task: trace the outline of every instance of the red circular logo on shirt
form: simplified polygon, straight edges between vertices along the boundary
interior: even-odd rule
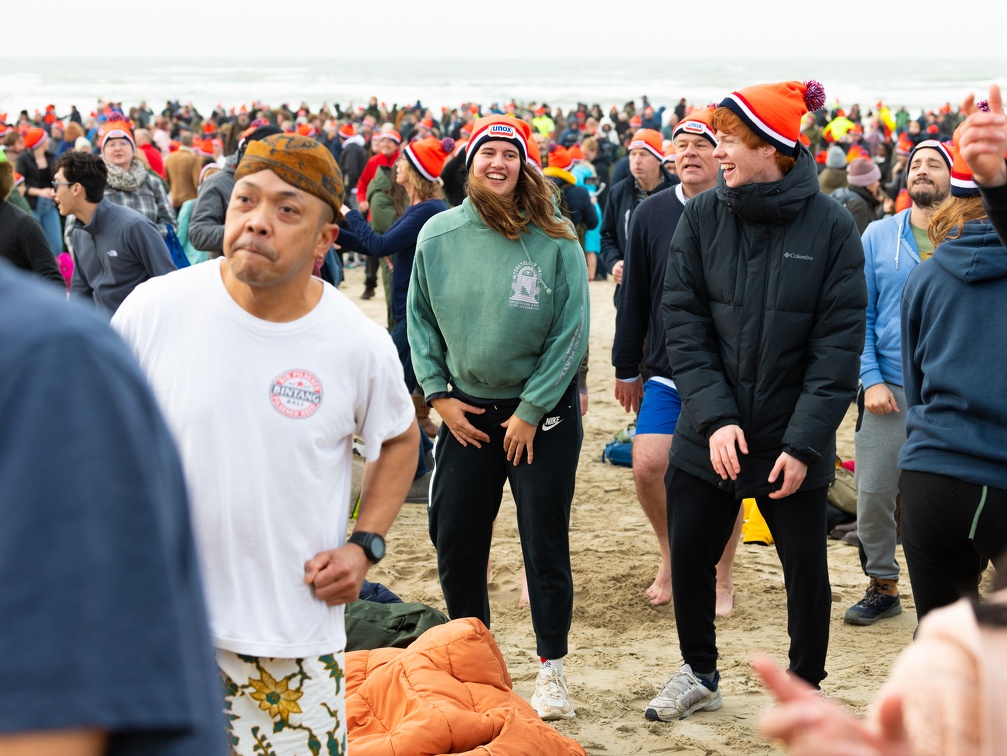
[[[283,416],[294,419],[303,419],[309,417],[317,411],[322,399],[322,387],[318,378],[313,374],[304,370],[295,369],[285,372],[274,379],[270,386],[270,399],[273,407]]]

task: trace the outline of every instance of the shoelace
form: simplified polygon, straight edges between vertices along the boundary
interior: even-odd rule
[[[661,694],[670,698],[676,698],[680,695],[685,693],[695,684],[703,685],[700,680],[684,672],[679,671],[668,680]]]

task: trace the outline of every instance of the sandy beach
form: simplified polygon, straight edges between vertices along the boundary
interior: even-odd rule
[[[634,754],[762,754],[776,751],[756,730],[758,714],[771,703],[747,665],[754,651],[767,652],[785,667],[788,644],[784,586],[775,549],[754,545],[740,545],[735,568],[735,611],[717,622],[724,705],[717,713],[702,712],[679,723],[650,723],[643,717],[647,702],[681,664],[672,610],[650,608],[645,593],[659,564],[656,540],[635,496],[631,470],[601,463],[602,448],[630,419],[612,396],[614,375],[609,359],[614,329],[613,282],[592,282],[590,397],[571,525],[575,603],[566,668],[577,719],[556,724],[558,730],[580,743],[591,756],[627,756]],[[898,557],[903,567],[903,614],[873,627],[853,627],[842,623],[845,610],[862,597],[866,584],[855,548],[832,539],[827,543],[834,603],[825,693],[854,711],[862,713],[886,677],[896,654],[910,642],[917,621],[900,546]],[[538,666],[529,610],[519,608],[521,555],[513,501],[506,491],[492,550],[492,630],[506,660],[519,695],[530,699]],[[388,557],[370,572],[369,579],[384,583],[407,601],[418,601],[445,610],[437,578],[435,553],[428,537],[425,506],[405,505],[390,534]],[[362,302],[363,268],[349,270],[341,290],[378,322],[384,323],[385,304],[379,288],[376,298]],[[839,430],[839,452],[844,458],[853,456],[854,407]]]

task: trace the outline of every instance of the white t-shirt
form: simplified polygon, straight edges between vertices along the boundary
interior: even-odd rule
[[[185,468],[215,647],[238,653],[268,657],[297,658],[337,652],[346,646],[342,607],[328,607],[303,580],[305,562],[318,553],[344,544],[348,519],[353,434],[363,437],[369,459],[376,459],[383,442],[404,433],[415,420],[413,405],[404,384],[401,365],[389,334],[365,316],[350,300],[326,283],[320,303],[307,315],[290,323],[272,323],[254,317],[237,304],[222,285],[221,258],[156,278],[136,288],[116,313],[113,324],[134,351],[145,370],[178,445]]]

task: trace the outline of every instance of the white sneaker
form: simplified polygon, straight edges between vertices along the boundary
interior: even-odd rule
[[[644,716],[650,720],[671,721],[683,719],[700,710],[715,711],[722,707],[722,697],[719,689],[711,690],[695,676],[690,665],[685,664],[680,670],[671,676],[660,693],[649,702]]]
[[[553,668],[544,668],[539,672],[536,682],[536,688],[530,702],[532,706],[543,720],[571,719],[576,716],[574,708],[569,701],[568,694],[568,686],[564,675]]]

